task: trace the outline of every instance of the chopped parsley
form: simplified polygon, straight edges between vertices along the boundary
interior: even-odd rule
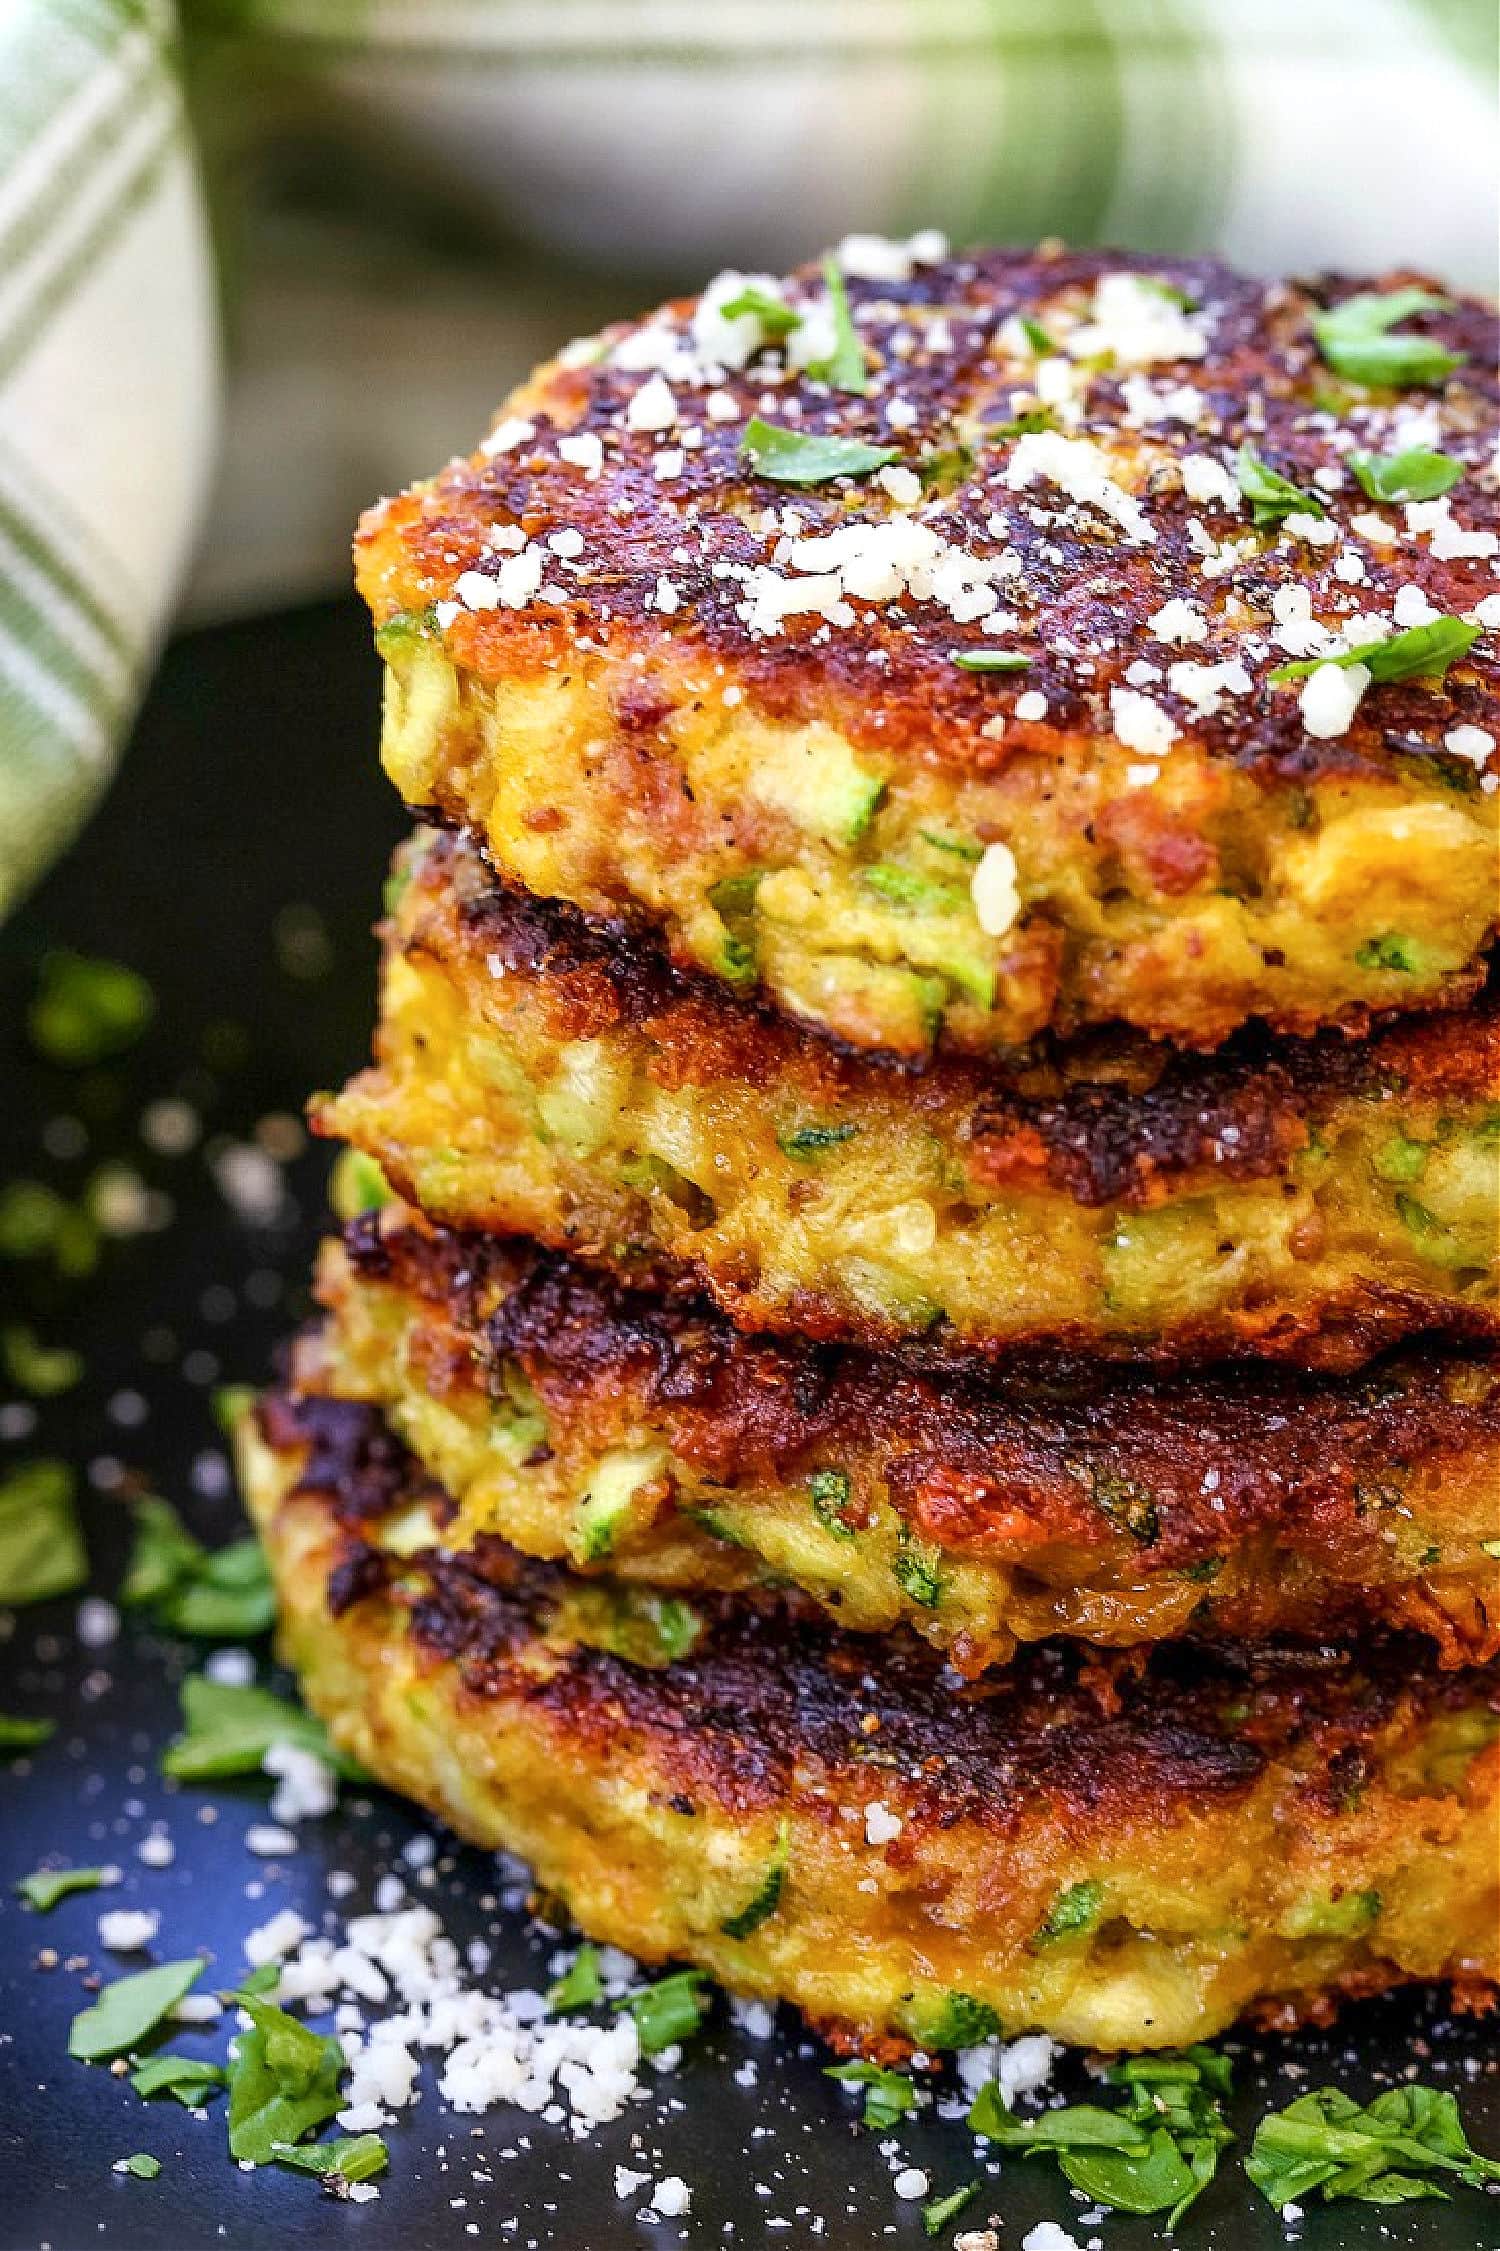
[[[671,1975],[614,2003],[617,2010],[625,2009],[635,2018],[642,2054],[649,2057],[684,2040],[698,2029],[711,2003],[703,1971],[689,1970]]]
[[[221,1640],[245,1640],[270,1630],[276,1608],[269,1572],[258,1540],[252,1535],[213,1552],[203,1547],[185,1527],[169,1502],[148,1495],[136,1505],[136,1538],[119,1599],[129,1607],[150,1607],[157,1624],[169,1632]]]
[[[1373,683],[1392,682],[1415,677],[1442,677],[1450,665],[1466,654],[1482,630],[1455,617],[1444,616],[1395,634],[1384,640],[1336,654],[1295,661],[1275,668],[1268,676],[1273,684],[1302,679],[1328,664],[1346,668],[1361,664],[1368,669]]]
[[[870,387],[863,348],[852,318],[844,276],[836,258],[829,256],[823,261],[823,271],[834,328],[834,348],[827,358],[808,365],[807,373],[838,391],[854,395],[866,396]]]
[[[1382,2205],[1448,2196],[1434,2173],[1474,2188],[1500,2181],[1500,2162],[1479,2155],[1470,2146],[1453,2094],[1418,2084],[1389,2089],[1363,2108],[1338,2089],[1315,2089],[1260,2121],[1244,2169],[1253,2183],[1278,2210],[1318,2192],[1325,2201],[1348,2199]]]
[[[1082,2103],[1017,2121],[1005,2109],[997,2081],[981,2089],[968,2117],[971,2130],[1001,2147],[1054,2156],[1069,2183],[1094,2202],[1139,2215],[1166,2212],[1168,2234],[1215,2175],[1220,2150],[1234,2140],[1221,2106],[1231,2087],[1227,2060],[1197,2045],[1182,2052],[1128,2058],[1107,2070],[1108,2083],[1125,2090],[1126,2100],[1118,2110]]]
[[[284,2145],[296,2143],[304,2134],[328,2121],[341,2106],[340,2083],[347,2067],[342,2045],[337,2038],[318,2034],[274,2004],[240,1989],[230,1997],[251,2019],[251,2029],[240,2033],[226,2073],[229,2092],[228,2133],[230,2152],[236,2160],[259,2166],[275,2161]]]
[[[782,339],[801,325],[803,315],[780,298],[750,282],[734,298],[718,306],[720,317],[729,320],[751,317],[757,321],[765,337],[774,341]]]
[[[915,2108],[916,2089],[908,2075],[862,2060],[825,2068],[825,2075],[842,2084],[859,2086],[864,2089],[862,2119],[865,2125],[878,2132],[887,2131]]]
[[[1350,381],[1379,386],[1441,385],[1465,358],[1429,337],[1399,330],[1397,324],[1419,313],[1451,309],[1451,300],[1414,286],[1387,293],[1360,293],[1313,317],[1312,325],[1317,348],[1326,365]]]
[[[125,1051],[141,1036],[154,1015],[154,997],[147,981],[125,965],[61,950],[43,956],[38,991],[28,1011],[28,1030],[33,1046],[52,1063],[74,1068],[100,1063]]]
[[[755,473],[773,482],[807,486],[846,476],[861,477],[899,459],[899,448],[875,446],[858,440],[798,431],[772,424],[755,415],[746,425],[740,451]]]
[[[552,2014],[564,2014],[594,2006],[604,1998],[604,1990],[597,1948],[586,1942],[579,1949],[568,1969],[549,1987],[545,1996],[548,2009]]]
[[[20,1606],[74,1592],[86,1582],[89,1565],[74,1507],[74,1478],[68,1467],[59,1460],[40,1459],[19,1465],[0,1480],[0,1606]]]
[[[9,1382],[33,1398],[54,1397],[74,1387],[83,1377],[85,1364],[81,1354],[67,1346],[43,1344],[29,1325],[17,1323],[0,1330],[0,1363]]]
[[[0,1257],[18,1261],[50,1257],[55,1270],[65,1279],[80,1279],[93,1271],[99,1258],[99,1231],[85,1208],[67,1201],[43,1183],[19,1178],[0,1189]]]
[[[56,1722],[46,1718],[33,1718],[0,1713],[0,1753],[18,1753],[35,1748],[47,1741],[56,1733]]]
[[[132,2090],[145,2100],[160,2094],[170,2094],[185,2107],[197,2108],[209,2097],[227,2084],[227,2073],[224,2067],[211,2061],[169,2054],[149,2058],[130,2074]]]
[[[1441,452],[1412,447],[1395,454],[1383,454],[1358,450],[1351,452],[1347,461],[1362,490],[1373,500],[1386,503],[1430,500],[1446,494],[1463,477],[1464,463]]]
[[[937,2238],[964,2211],[978,2193],[981,2184],[976,2180],[924,2205],[921,2214],[924,2231],[929,2238]]]
[[[119,2161],[113,2169],[134,2178],[146,2180],[155,2179],[161,2172],[161,2161],[149,2153],[139,2152]]]
[[[205,1966],[204,1958],[198,1957],[161,1964],[104,1985],[92,2005],[72,2018],[67,2051],[75,2060],[104,2061],[137,2048],[192,1988]]]
[[[169,1743],[161,1759],[161,1772],[180,1780],[203,1781],[261,1772],[266,1751],[276,1744],[290,1744],[308,1751],[350,1780],[363,1779],[363,1769],[331,1743],[324,1729],[311,1714],[264,1689],[218,1682],[200,1674],[188,1676],[180,1689],[185,1729]]]
[[[1247,441],[1241,445],[1235,459],[1235,472],[1240,491],[1250,503],[1253,523],[1260,529],[1279,525],[1291,513],[1306,513],[1321,517],[1326,513],[1324,503],[1318,496],[1299,487],[1270,466]]]
[[[975,673],[1002,673],[1019,671],[1028,668],[1034,660],[1028,653],[1012,650],[975,648],[949,652],[952,663],[960,669]]]
[[[1039,357],[1054,356],[1059,348],[1043,325],[1031,316],[1018,316],[1018,323],[1034,354]]]
[[[379,2135],[369,2132],[353,2136],[339,2137],[329,2142],[298,2147],[286,2142],[274,2144],[271,2153],[276,2162],[323,2177],[328,2186],[364,2182],[386,2169],[389,2161],[388,2147]]]
[[[108,1872],[102,1867],[78,1867],[36,1871],[16,1881],[13,1888],[36,1911],[46,1913],[71,1894],[95,1890],[105,1883]]]
[[[775,1850],[756,1889],[743,1908],[723,1921],[720,1926],[722,1933],[736,1940],[744,1940],[776,1912],[780,1902],[789,1863],[790,1823],[784,1818],[780,1823]]]

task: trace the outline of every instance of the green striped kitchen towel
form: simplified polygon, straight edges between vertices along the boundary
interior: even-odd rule
[[[12,0],[0,9],[0,912],[66,839],[106,779],[152,646],[174,597],[212,454],[217,351],[210,267],[195,169],[184,125],[169,10],[145,0]]]
[[[196,508],[211,466],[216,390],[215,301],[198,169],[206,171],[231,268],[235,370],[218,493],[191,593],[197,614],[323,590],[342,576],[354,506],[471,441],[479,415],[546,345],[665,286],[690,286],[723,264],[781,267],[849,230],[943,228],[956,240],[1064,237],[1223,253],[1261,270],[1424,265],[1470,285],[1494,286],[1497,15],[1492,0],[183,0],[185,63],[165,0],[0,0],[0,910],[75,827],[107,772],[155,637],[180,594]],[[319,170],[320,229],[285,230],[286,151],[300,180]],[[433,243],[444,227],[469,250],[463,282],[435,279]]]

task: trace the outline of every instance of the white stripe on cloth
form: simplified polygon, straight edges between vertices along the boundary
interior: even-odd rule
[[[11,634],[0,619],[0,677],[16,688],[74,752],[82,755],[90,766],[101,767],[111,746],[109,725],[102,713],[75,695],[33,652]],[[4,869],[0,866],[0,898],[4,897]]]

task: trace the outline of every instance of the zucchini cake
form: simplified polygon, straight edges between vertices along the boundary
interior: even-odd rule
[[[976,1061],[951,1056],[927,1073],[844,1052],[699,973],[678,971],[648,939],[497,885],[471,839],[425,832],[397,864],[374,1068],[313,1106],[313,1124],[373,1157],[406,1198],[437,1220],[468,1229],[528,1235],[644,1282],[669,1275],[708,1290],[740,1325],[880,1345],[918,1337],[934,1355],[1008,1354],[1039,1345],[1163,1359],[1245,1352],[1341,1367],[1424,1327],[1494,1335],[1500,1320],[1500,1008],[1487,997],[1467,1011],[1396,1022],[1358,1043],[1335,1030],[1304,1042],[1249,1029],[1212,1059],[1176,1053],[1135,1033]]]
[[[1291,287],[1216,265],[1064,251],[947,253],[926,236],[903,246],[854,241],[835,259],[785,278],[721,274],[704,293],[570,347],[513,395],[477,453],[366,515],[357,566],[387,669],[383,760],[408,804],[476,831],[500,873],[536,894],[661,931],[674,956],[850,1044],[921,1059],[938,1046],[979,1054],[1117,1019],[1185,1045],[1211,1047],[1252,1016],[1290,1033],[1468,998],[1496,923],[1497,329],[1492,308],[1408,274]]]
[[[440,1528],[446,1548],[469,1551],[489,1538],[669,1597],[787,1584],[818,1600],[847,1631],[914,1630],[968,1677],[1010,1657],[1016,1644],[1064,1634],[1116,1649],[1177,1636],[1243,1640],[1397,1627],[1426,1635],[1445,1667],[1500,1657],[1500,1355],[1434,1351],[1388,1360],[1341,1382],[1282,1371],[1106,1379],[1082,1365],[1030,1386],[931,1373],[903,1359],[745,1336],[701,1300],[644,1295],[534,1245],[438,1229],[394,1201],[363,1213],[323,1247],[316,1287],[325,1315],[298,1340],[290,1370],[303,1429],[331,1459],[364,1439],[373,1406],[449,1499]]]
[[[1281,2023],[1325,2015],[1339,1996],[1439,1978],[1478,2002],[1500,1974],[1500,1867],[1496,1847],[1500,1669],[1440,1672],[1409,1642],[1090,1655],[1064,1643],[1040,1644],[982,1687],[964,1690],[921,1645],[895,1635],[873,1668],[870,1645],[780,1604],[706,1598],[662,1630],[661,1605],[523,1558],[492,1538],[461,1554],[411,1540],[413,1512],[443,1501],[370,1409],[362,1439],[320,1464],[298,1400],[274,1393],[241,1420],[242,1474],[280,1592],[282,1648],[339,1745],[478,1844],[517,1851],[584,1930],[648,1960],[686,1959],[741,1993],[791,2001],[843,2046],[944,2048],[1031,2029],[1102,2048],[1164,2047],[1212,2035],[1246,2014]]]

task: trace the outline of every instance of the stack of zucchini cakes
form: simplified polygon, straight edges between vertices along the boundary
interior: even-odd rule
[[[386,667],[385,767],[419,822],[388,883],[376,1062],[312,1116],[346,1146],[312,1327],[242,1433],[245,1480],[280,1583],[284,1648],[339,1740],[470,1838],[521,1853],[588,1934],[798,2006],[837,2041],[891,2054],[1034,2030],[1107,2048],[1179,2044],[1246,2016],[1287,2024],[1402,1980],[1443,1980],[1476,2004],[1500,1974],[1500,1015],[1485,964],[1497,917],[1497,412],[1493,313],[1414,276],[1274,287],[1216,265],[1043,251],[960,255],[864,236],[790,279],[742,275],[567,350],[514,396],[476,454],[368,515],[358,565]]]

